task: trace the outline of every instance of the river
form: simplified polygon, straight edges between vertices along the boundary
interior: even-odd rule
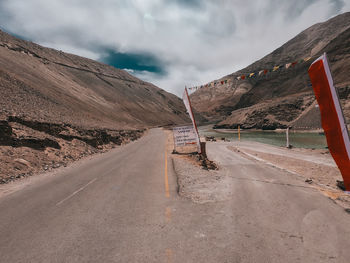
[[[326,139],[325,135],[317,132],[306,132],[296,131],[290,130],[289,134],[289,138],[290,144],[294,147],[300,148],[319,149],[323,149],[327,147]],[[240,135],[242,141],[254,141],[277,146],[286,146],[286,135],[285,131],[271,131],[241,130],[241,137]],[[206,126],[200,126],[199,129],[200,136],[213,136],[218,139],[224,138],[231,141],[238,140],[238,130],[214,130],[210,124]]]

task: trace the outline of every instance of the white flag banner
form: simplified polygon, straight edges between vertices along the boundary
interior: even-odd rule
[[[183,95],[183,101],[187,111],[191,119],[193,126],[195,132],[197,136],[197,139],[198,153],[201,153],[200,139],[197,127],[192,110],[191,104],[190,101],[187,90],[186,86]]]

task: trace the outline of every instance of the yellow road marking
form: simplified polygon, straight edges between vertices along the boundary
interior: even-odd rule
[[[173,262],[172,259],[173,255],[173,251],[170,249],[166,249],[166,253],[167,261],[169,263]]]
[[[167,153],[165,150],[165,187],[166,197],[169,198],[170,196],[169,188],[168,175],[167,160]]]

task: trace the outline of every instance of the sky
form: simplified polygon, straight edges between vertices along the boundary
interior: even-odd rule
[[[165,90],[180,96],[185,86],[197,86],[234,72],[243,68],[271,52],[313,24],[324,21],[338,14],[350,11],[350,0],[198,0],[30,0],[0,0],[0,28],[19,37],[49,47],[97,60],[125,70],[139,78],[152,83]]]

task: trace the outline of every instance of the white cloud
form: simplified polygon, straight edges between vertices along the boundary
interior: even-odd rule
[[[103,0],[99,1],[85,0],[1,0],[0,9],[0,25],[10,31],[28,38],[41,44],[96,59],[102,56],[101,47],[112,48],[120,52],[141,53],[149,53],[157,56],[166,66],[167,76],[161,76],[147,72],[137,73],[140,77],[180,96],[184,85],[197,85],[236,71],[269,53],[300,32],[315,23],[323,21],[336,14],[350,10],[350,0],[248,0],[244,1],[232,0],[185,1],[147,0]]]
[[[350,1],[344,1],[344,5],[341,11],[342,12],[349,12],[350,10]]]

